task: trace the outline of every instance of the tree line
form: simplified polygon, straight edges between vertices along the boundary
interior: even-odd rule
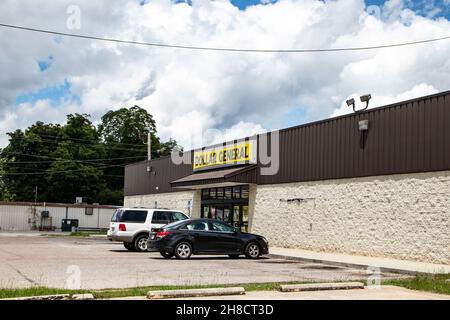
[[[0,201],[27,201],[73,203],[76,197],[84,197],[91,203],[123,205],[124,168],[126,164],[145,160],[147,156],[147,148],[146,141],[148,132],[151,132],[152,159],[169,155],[178,144],[172,139],[163,143],[157,135],[156,124],[151,114],[138,106],[108,112],[102,116],[99,124],[95,127],[88,114],[68,114],[66,124],[48,124],[38,121],[24,130],[18,130],[8,133],[9,139],[8,145],[0,150]]]

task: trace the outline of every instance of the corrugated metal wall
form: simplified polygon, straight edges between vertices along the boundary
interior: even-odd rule
[[[277,175],[269,176],[258,175],[257,184],[268,184],[301,181],[308,181],[393,174],[446,170],[450,169],[450,92],[444,93],[355,114],[282,130],[280,132],[280,169]],[[369,130],[365,133],[359,131],[358,122],[362,120],[369,120]]]
[[[256,184],[270,184],[382,175],[446,170],[450,170],[450,91],[437,94],[366,111],[317,122],[280,130],[280,162],[278,174],[261,176],[259,168],[254,172],[249,172],[234,179],[244,184],[246,175],[250,182],[254,182],[256,177]],[[170,186],[170,182],[192,173],[192,165],[174,165],[169,157],[149,162],[154,172],[146,173],[147,161],[127,166],[125,172],[125,195],[151,194],[174,191]],[[369,120],[369,130],[365,133],[360,132],[357,125],[360,120]]]
[[[126,166],[125,171],[124,195],[128,195],[166,193],[166,192],[183,191],[179,189],[173,189],[170,184],[170,182],[190,174],[193,172],[191,164],[176,165],[172,162],[170,157],[164,157],[166,158],[157,159],[150,162],[152,172],[147,172],[147,161],[141,162]]]
[[[68,214],[69,219],[79,219],[79,227],[84,228],[109,228],[109,223],[115,208],[113,207],[93,207],[93,215],[86,215],[85,207],[77,207],[71,206],[65,207],[61,205],[55,206],[48,205],[46,206],[37,206],[36,208],[37,216],[36,223],[39,228],[40,224],[40,213],[44,210],[48,210],[51,218],[52,225],[59,229],[61,227],[62,219],[66,219],[66,209]],[[29,231],[32,229],[33,205],[17,205],[4,203],[0,203],[0,230],[5,231]],[[44,226],[49,226],[50,220],[45,220]]]

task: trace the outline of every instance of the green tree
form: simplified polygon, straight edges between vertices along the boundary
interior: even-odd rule
[[[3,165],[4,160],[0,158],[0,201],[10,201],[14,200],[14,195],[12,195],[9,191],[7,186],[4,181],[4,172]],[[1,154],[1,149],[0,152]]]
[[[45,178],[48,186],[47,201],[69,202],[73,202],[76,196],[85,197],[94,202],[99,202],[99,192],[105,187],[105,183],[103,179],[103,172],[104,164],[92,161],[98,159],[104,159],[107,155],[105,147],[100,141],[96,128],[89,119],[89,115],[83,114],[67,115],[67,124],[62,127],[59,138],[59,143],[57,147],[50,155],[52,159],[58,159],[58,161],[53,161],[47,170]]]
[[[18,130],[8,134],[10,138],[8,146],[1,150],[1,158],[3,162],[3,181],[8,190],[14,197],[17,201],[30,201],[34,200],[35,190],[36,186],[40,191],[38,200],[46,201],[48,185],[42,173],[49,169],[51,162],[48,156],[57,149],[57,141],[53,138],[48,138],[58,135],[61,129],[61,125],[45,124],[41,122],[37,122],[24,131]]]
[[[98,131],[106,146],[109,158],[126,158],[135,157],[135,159],[123,160],[116,162],[118,166],[105,169],[107,185],[113,191],[123,191],[123,185],[124,165],[130,162],[134,162],[147,159],[147,149],[146,142],[148,133],[151,132],[151,154],[153,159],[168,155],[177,145],[176,141],[172,139],[165,143],[161,143],[157,135],[156,124],[151,114],[144,109],[138,106],[134,106],[130,108],[123,108],[113,111],[109,111],[101,118],[101,122],[98,127]],[[119,198],[123,198],[122,194]]]
[[[156,124],[151,115],[144,109],[136,106],[108,112],[103,117],[97,129],[90,120],[88,114],[68,114],[66,125],[45,124],[39,121],[32,125],[24,131],[19,130],[9,133],[9,145],[0,151],[0,199],[13,199],[19,201],[34,201],[36,186],[38,190],[38,201],[57,202],[73,202],[77,196],[88,198],[92,202],[121,205],[123,201],[124,166],[129,163],[144,160],[148,157],[144,138],[150,130],[152,141],[152,157],[155,158],[169,154],[178,144],[172,139],[162,144],[156,134]]]

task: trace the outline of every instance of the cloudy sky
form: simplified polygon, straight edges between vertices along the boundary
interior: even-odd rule
[[[147,109],[156,118],[159,134],[163,139],[176,138],[185,148],[233,137],[239,137],[265,130],[285,127],[342,114],[351,110],[344,104],[347,97],[368,93],[374,97],[370,105],[376,106],[450,89],[450,40],[399,48],[354,52],[309,53],[231,53],[146,47],[78,39],[0,28],[0,147],[7,143],[6,133],[40,120],[46,122],[64,122],[66,113],[89,113],[95,122],[108,110],[136,104]],[[180,45],[261,49],[297,49],[366,46],[437,38],[450,35],[450,0],[386,1],[341,0],[337,1],[295,0],[203,0],[181,1],[159,0],[2,0],[0,4],[0,23],[10,24],[110,38]],[[206,141],[195,139],[203,131]]]

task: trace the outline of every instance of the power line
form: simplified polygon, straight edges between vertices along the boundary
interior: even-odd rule
[[[64,159],[38,155],[33,155],[16,152],[12,152],[2,151],[2,153],[6,154],[17,155],[47,159],[52,159],[53,161],[66,162],[85,162],[87,163],[92,162],[107,161],[118,160],[131,159],[142,158],[146,158],[146,156],[134,156],[130,157],[112,158],[95,159],[81,160]]]
[[[42,164],[63,163],[84,163],[92,165],[105,165],[99,161],[90,162],[89,160],[54,160],[34,161],[1,161],[0,159],[0,166],[4,164],[35,164],[37,165]],[[126,163],[122,165],[132,164],[133,162],[129,163]],[[118,159],[122,159],[120,158],[115,158]]]
[[[67,140],[81,141],[92,142],[91,140],[78,138],[73,138],[71,137],[69,138],[58,136],[49,135],[45,134],[40,134],[40,133],[36,135],[46,137]],[[135,146],[141,147],[145,144],[139,144],[121,143],[115,143],[118,145],[122,145]]]
[[[72,141],[68,139],[60,138],[63,139],[58,141],[54,140],[44,139],[40,138],[40,134],[35,137],[14,137],[14,139],[23,140],[29,140],[37,142],[46,143],[60,144],[64,143],[68,143],[87,146],[102,146],[107,149],[124,151],[141,152],[147,152],[147,150],[145,149],[134,149],[117,147],[113,146],[109,146],[103,143],[94,143],[96,142],[84,143],[80,142]],[[145,147],[144,143],[140,146]]]
[[[78,34],[59,32],[50,30],[33,28],[15,25],[0,23],[0,27],[10,28],[15,29],[34,32],[77,38],[110,42],[135,45],[168,48],[194,50],[213,51],[236,52],[246,52],[269,53],[296,53],[319,52],[359,51],[397,47],[414,45],[450,39],[450,36],[407,42],[387,44],[369,46],[336,48],[320,49],[255,49],[237,48],[192,46],[184,45],[165,44],[161,43],[145,42],[108,38]]]
[[[119,164],[117,165],[108,165],[92,166],[91,164],[91,167],[83,169],[69,169],[67,170],[74,171],[81,171],[93,169],[98,169],[117,168],[123,168],[128,164]],[[51,168],[44,169],[32,167],[11,166],[10,166],[9,169],[22,169],[31,170],[46,171],[50,169]],[[16,163],[12,162],[8,164],[14,164]],[[53,172],[48,172],[51,173]]]
[[[43,172],[39,172],[19,173],[3,173],[2,176],[13,176],[40,175],[60,174],[67,173],[83,171],[86,171],[84,170],[66,170],[64,171]],[[125,176],[119,175],[111,175],[101,174],[102,177],[118,177],[122,178]]]

